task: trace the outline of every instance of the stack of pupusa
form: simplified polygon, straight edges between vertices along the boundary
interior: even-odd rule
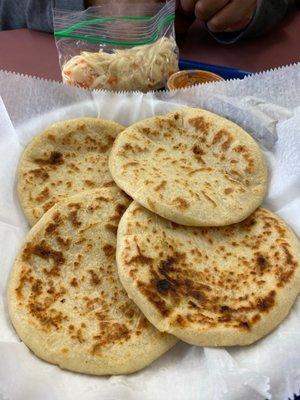
[[[148,119],[134,124],[118,135],[109,158],[110,171],[117,185],[135,200],[123,215],[119,224],[117,242],[117,263],[120,280],[127,292],[151,323],[162,332],[168,332],[191,344],[205,346],[229,346],[250,344],[267,334],[286,317],[300,290],[300,243],[295,235],[278,216],[265,209],[259,207],[263,201],[267,187],[267,167],[262,153],[255,140],[236,124],[204,110],[185,108],[169,114]]]
[[[250,343],[267,333],[285,317],[299,291],[299,264],[300,252],[298,239],[278,217],[263,209],[256,210],[263,200],[267,184],[267,173],[262,153],[253,139],[234,123],[202,110],[184,108],[177,112],[143,121],[126,129],[110,121],[84,119],[62,122],[51,127],[28,146],[20,163],[18,188],[20,200],[28,220],[33,225],[16,260],[9,282],[8,295],[10,317],[21,339],[41,358],[71,370],[95,374],[116,374],[133,372],[146,366],[174,345],[177,337],[194,344],[219,346]],[[135,200],[130,204],[131,199],[115,185],[108,169],[108,155],[113,144],[110,158],[110,170],[117,185]]]

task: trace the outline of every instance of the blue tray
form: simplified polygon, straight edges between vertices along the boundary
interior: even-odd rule
[[[225,79],[242,79],[246,76],[248,76],[252,74],[251,72],[228,67],[215,65],[211,64],[202,63],[195,61],[183,59],[179,59],[179,69],[181,70],[194,69],[198,69],[205,70],[211,72],[212,72],[221,76]]]

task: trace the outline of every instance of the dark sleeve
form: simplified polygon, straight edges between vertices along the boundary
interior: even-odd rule
[[[32,29],[49,32],[53,32],[53,21],[52,10],[53,8],[70,10],[79,11],[84,9],[84,0],[0,0],[0,30],[23,28],[27,28]]]
[[[221,43],[228,44],[234,43],[243,38],[253,37],[258,36],[262,34],[277,24],[285,15],[288,9],[294,5],[294,0],[258,0],[257,5],[256,11],[251,21],[247,27],[243,30],[238,32],[210,33],[217,41]]]

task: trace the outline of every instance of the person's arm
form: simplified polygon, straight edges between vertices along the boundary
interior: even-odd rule
[[[52,9],[54,8],[78,11],[85,9],[85,4],[84,0],[5,0],[0,0],[0,30],[10,29],[25,28],[49,32],[53,32],[53,20]]]
[[[238,41],[243,38],[253,37],[258,36],[262,34],[277,24],[285,15],[289,7],[294,6],[294,0],[258,0],[256,10],[254,15],[247,27],[240,31],[236,32],[221,32],[219,33],[209,30],[211,34],[218,42],[228,44],[234,43]]]

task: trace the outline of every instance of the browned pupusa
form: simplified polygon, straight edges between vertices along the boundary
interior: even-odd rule
[[[108,155],[114,140],[118,133],[125,128],[112,121],[95,118],[79,118],[55,123],[42,133],[34,138],[25,150],[19,165],[18,180],[18,192],[20,201],[25,214],[30,224],[34,225],[41,216],[58,201],[68,196],[79,193],[83,190],[88,190],[102,186],[110,186],[114,185],[108,169]]]
[[[140,121],[127,128],[119,135],[114,143],[109,159],[110,172],[117,185],[138,202],[151,211],[174,222],[190,226],[223,226],[243,220],[261,204],[265,195],[267,184],[267,170],[263,155],[255,140],[241,128],[228,120],[204,110],[185,107],[175,112]]]
[[[128,296],[119,281],[115,261],[116,239],[116,231],[120,218],[131,200],[123,193],[115,187],[88,191],[71,197],[58,203],[42,217],[29,233],[13,267],[8,286],[8,300],[10,317],[19,336],[30,349],[38,356],[65,369],[96,375],[130,373],[145,367],[175,344],[176,340],[173,336],[161,333],[150,324]]]
[[[161,218],[134,202],[133,202],[122,217],[118,230],[117,261],[119,275],[124,288],[146,316],[159,330],[171,333],[188,343],[204,346],[221,346],[244,345],[254,342],[268,333],[286,317],[300,289],[300,244],[298,239],[282,220],[269,211],[259,208],[243,222],[226,227],[204,228],[184,227]]]

